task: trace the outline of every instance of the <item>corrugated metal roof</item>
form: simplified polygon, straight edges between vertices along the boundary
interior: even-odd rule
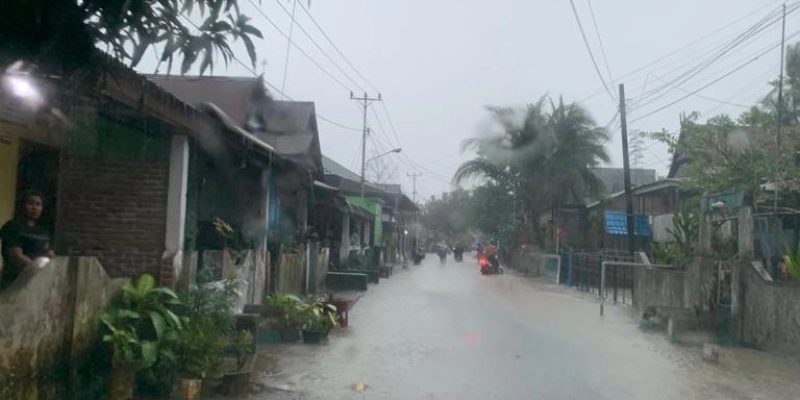
[[[354,181],[360,182],[360,176],[354,172],[351,171],[342,165],[338,163],[332,159],[322,154],[322,161],[323,169],[325,174],[336,175],[343,178]]]

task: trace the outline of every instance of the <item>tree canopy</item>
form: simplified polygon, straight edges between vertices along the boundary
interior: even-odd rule
[[[232,41],[241,40],[246,48],[250,64],[255,66],[256,56],[254,38],[262,38],[261,32],[251,24],[249,17],[241,13],[238,0],[27,0],[6,2],[0,21],[0,45],[4,51],[16,57],[22,57],[34,62],[45,61],[69,70],[84,65],[95,48],[103,49],[129,65],[136,66],[148,50],[155,52],[160,64],[165,63],[167,73],[172,70],[173,62],[180,61],[180,73],[186,73],[199,60],[200,74],[214,69],[214,55],[220,55],[226,64],[235,56],[231,46]],[[201,18],[202,22],[195,24],[191,18]]]
[[[576,103],[565,104],[562,98],[555,101],[548,97],[544,97],[522,110],[505,107],[488,107],[489,112],[500,130],[494,134],[467,139],[462,147],[475,149],[477,156],[459,167],[454,176],[454,182],[461,183],[470,180],[491,183],[499,191],[513,193],[523,223],[529,232],[536,229],[535,220],[539,211],[555,204],[581,203],[588,197],[599,194],[603,183],[592,173],[591,168],[598,166],[601,161],[610,161],[605,145],[608,137],[605,129],[597,125],[587,110]],[[512,211],[506,208],[505,213]]]

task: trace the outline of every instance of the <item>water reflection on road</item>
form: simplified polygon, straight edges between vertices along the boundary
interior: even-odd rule
[[[420,266],[413,266],[371,287],[350,314],[350,327],[334,332],[327,345],[279,345],[266,347],[260,356],[261,381],[271,389],[252,398],[267,399],[619,399],[797,399],[800,392],[800,367],[796,361],[743,349],[723,349],[719,364],[707,364],[700,359],[700,349],[673,345],[661,334],[641,332],[630,310],[610,306],[603,318],[598,315],[598,303],[569,289],[510,274],[502,276],[481,276],[470,257],[458,265],[451,260],[443,267],[431,256]]]

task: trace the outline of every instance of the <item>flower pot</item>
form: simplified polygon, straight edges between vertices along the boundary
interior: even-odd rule
[[[327,332],[317,331],[311,331],[303,330],[302,333],[303,343],[310,344],[317,344],[321,342],[323,338],[327,336]]]
[[[273,329],[259,329],[257,336],[257,344],[269,344],[280,343],[282,340],[282,335],[281,331]]]
[[[107,379],[107,391],[110,399],[131,400],[135,399],[133,393],[136,373],[136,369],[134,366],[114,363]]]
[[[181,380],[182,400],[200,400],[200,395],[202,383],[202,380],[198,379],[183,378]]]
[[[285,329],[281,330],[281,338],[283,342],[287,342],[292,343],[297,342],[300,338],[300,334],[298,329]]]

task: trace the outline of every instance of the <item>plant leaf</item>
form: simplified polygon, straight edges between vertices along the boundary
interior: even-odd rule
[[[157,342],[153,341],[142,341],[141,343],[142,363],[141,368],[148,368],[155,364],[157,360],[158,356],[158,349]]]
[[[156,339],[160,341],[163,336],[164,332],[166,328],[166,324],[164,319],[161,314],[155,311],[149,311],[148,314],[150,317],[153,326],[156,333]]]
[[[248,55],[249,58],[253,67],[254,68],[255,68],[256,58],[255,46],[249,36],[242,36],[242,39],[245,45]]]

